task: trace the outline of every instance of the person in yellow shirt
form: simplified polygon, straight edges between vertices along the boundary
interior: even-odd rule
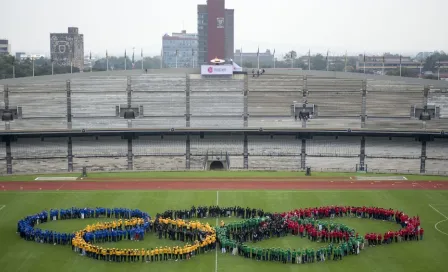
[[[151,252],[148,248],[145,253],[146,257],[146,262],[149,262],[150,260]]]
[[[164,255],[163,258],[164,256],[164,261],[167,261],[168,259],[168,248],[166,245],[163,249],[163,253]]]
[[[154,251],[155,261],[158,261],[159,251],[160,250],[156,247]]]
[[[163,259],[163,249],[161,246],[159,249],[159,260],[162,261]]]
[[[116,262],[121,262],[121,250],[119,249],[117,249],[115,253],[116,257]]]
[[[221,219],[220,226],[222,227],[226,226],[225,225],[224,221],[222,220]]]
[[[173,251],[171,247],[168,247],[168,252],[169,260],[172,260],[173,258]]]
[[[179,247],[179,253],[180,259],[182,262],[183,258],[184,251],[182,247]]]
[[[150,254],[151,258],[151,262],[155,261],[154,260],[154,257],[155,253],[154,249],[151,249]]]
[[[177,262],[179,258],[179,250],[177,246],[176,246],[173,251],[174,253],[174,255]]]

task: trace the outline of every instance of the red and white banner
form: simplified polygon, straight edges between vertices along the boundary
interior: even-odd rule
[[[232,75],[233,73],[233,65],[202,65],[201,68],[201,75]]]

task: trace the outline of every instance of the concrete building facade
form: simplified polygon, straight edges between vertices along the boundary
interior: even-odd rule
[[[233,58],[234,62],[238,64],[244,68],[244,64],[251,63],[253,67],[257,67],[258,63],[258,59],[257,52],[248,53],[242,52],[241,53],[241,49],[237,49],[234,54]],[[259,53],[259,57],[260,67],[267,66],[271,67],[273,66],[274,56],[268,48],[265,52],[261,52]]]
[[[198,35],[195,33],[188,33],[184,30],[179,33],[172,33],[172,35],[165,34],[162,38],[163,54],[163,63],[164,67],[169,68],[181,68],[198,67]]]
[[[419,69],[423,65],[418,61],[414,61],[411,57],[407,56],[402,56],[400,61],[400,56],[388,55],[384,56],[384,61],[383,60],[383,56],[365,56],[365,61],[363,55],[359,55],[356,64],[356,69],[361,71],[365,68],[366,71],[381,72],[384,66],[384,70],[386,71],[396,69],[400,67],[400,62],[402,68],[415,69]],[[364,65],[365,62],[365,67]]]
[[[0,39],[0,55],[9,55],[11,51],[10,45],[8,40],[6,39]]]
[[[83,71],[84,67],[84,43],[83,34],[79,34],[78,28],[74,27],[69,27],[67,33],[50,33],[50,46],[51,58],[56,65],[69,66],[73,63],[73,67],[76,67]]]
[[[225,0],[208,0],[206,5],[198,5],[198,41],[199,49],[198,56],[199,64],[207,64],[212,59],[216,57],[223,59],[229,59],[233,57],[234,45],[234,10],[229,9],[225,9]]]

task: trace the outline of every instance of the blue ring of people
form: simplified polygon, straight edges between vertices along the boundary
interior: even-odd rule
[[[281,213],[265,213],[262,209],[235,207],[202,206],[193,208],[182,210],[168,210],[152,218],[149,214],[138,209],[118,208],[85,208],[53,209],[28,216],[18,221],[17,232],[23,240],[50,244],[71,246],[72,251],[80,255],[99,260],[117,262],[140,262],[145,263],[178,260],[188,260],[195,256],[219,248],[223,254],[231,254],[254,260],[294,264],[304,264],[331,260],[337,261],[350,256],[358,255],[368,247],[383,246],[390,244],[423,240],[424,230],[421,226],[419,216],[411,217],[401,211],[376,207],[332,206],[303,208]],[[138,249],[105,248],[95,244],[128,240],[142,241],[152,231],[160,239],[164,238],[184,242],[184,246],[146,248]],[[336,222],[339,218],[357,218],[395,222],[401,227],[397,230],[391,230],[384,233],[368,233],[363,236],[344,224]],[[256,243],[273,237],[281,237],[292,234],[300,239],[308,239],[313,242],[320,242],[319,248],[288,249],[282,248],[259,248]],[[84,229],[71,233],[62,233],[50,230],[42,230],[36,226],[51,221],[86,218],[103,218],[111,219],[88,225]],[[233,216],[242,220],[226,223],[222,219],[219,226],[213,227],[199,220],[207,218],[224,218]]]

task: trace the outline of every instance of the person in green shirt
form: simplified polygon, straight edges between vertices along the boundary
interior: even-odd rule
[[[329,246],[327,246],[326,251],[326,255],[327,259],[330,259],[331,257],[331,247]]]
[[[258,247],[257,253],[257,257],[258,259],[256,260],[261,261],[263,252],[263,249],[259,248]]]
[[[337,260],[338,258],[338,248],[336,248],[333,253],[333,260]]]
[[[296,256],[297,258],[295,249],[293,249],[293,251],[291,253],[291,263],[295,264],[296,262]]]

